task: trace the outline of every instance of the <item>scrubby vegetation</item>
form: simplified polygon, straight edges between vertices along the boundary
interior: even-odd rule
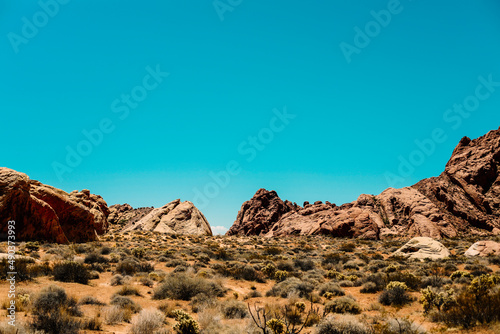
[[[498,256],[486,258],[467,258],[461,255],[475,240],[450,240],[446,242],[453,254],[450,258],[436,261],[416,261],[390,256],[405,240],[368,241],[335,239],[324,237],[289,237],[278,240],[255,237],[203,237],[160,234],[140,231],[121,235],[105,235],[100,242],[71,245],[61,245],[38,243],[20,243],[17,254],[27,257],[17,261],[19,280],[15,306],[21,320],[18,334],[84,333],[92,331],[161,334],[187,333],[314,334],[338,333],[349,334],[419,334],[425,331],[459,333],[463,331],[493,333],[500,329],[500,274]],[[1,288],[6,289],[7,261],[0,261]],[[0,299],[0,308],[7,314],[10,301],[5,297]],[[11,330],[0,323],[0,334],[11,334]]]

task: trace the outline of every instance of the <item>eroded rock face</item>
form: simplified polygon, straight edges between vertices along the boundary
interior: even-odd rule
[[[235,222],[226,234],[229,235],[259,235],[267,233],[274,224],[279,221],[284,214],[294,211],[299,208],[297,205],[290,202],[281,200],[275,191],[268,191],[264,189],[259,189],[253,198],[242,205]]]
[[[437,260],[446,258],[450,256],[450,252],[444,245],[437,241],[431,238],[425,237],[417,237],[412,239],[399,249],[391,255],[394,256],[402,256],[408,258],[422,260],[426,259]]]
[[[97,235],[105,233],[108,227],[107,218],[109,211],[106,203],[100,196],[92,194],[87,190],[80,192],[75,191],[69,194],[61,190],[30,179],[27,175],[7,168],[0,168],[0,224],[2,233],[7,232],[7,221],[16,220],[16,237],[20,240],[43,240],[60,243],[75,242],[85,242],[97,239]]]
[[[463,254],[466,256],[472,257],[475,256],[485,257],[490,256],[500,255],[500,243],[492,241],[479,241],[475,243]]]
[[[453,237],[466,233],[475,235],[500,234],[500,180],[499,176],[500,154],[500,130],[496,130],[474,140],[464,137],[456,147],[444,171],[440,176],[423,180],[412,186],[399,189],[389,188],[377,196],[361,195],[357,201],[339,206],[325,202],[304,203],[304,208],[294,205],[287,205],[288,201],[283,202],[274,191],[260,190],[251,200],[244,203],[228,235],[264,235],[270,237],[298,234],[302,235],[321,234],[342,237],[355,237],[369,239],[382,239],[389,236],[421,236],[434,238]]]
[[[114,206],[113,211],[123,210],[122,215],[116,214],[111,218],[114,220],[123,218],[125,226],[122,230],[124,232],[138,230],[150,231],[164,233],[191,235],[212,235],[212,233],[210,225],[202,213],[189,201],[182,202],[178,199],[167,204],[160,208],[146,208],[151,210],[137,209],[139,213],[133,212],[136,210],[127,207],[119,206]],[[131,217],[129,221],[125,221],[126,217]]]

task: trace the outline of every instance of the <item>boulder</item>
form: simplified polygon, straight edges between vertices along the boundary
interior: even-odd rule
[[[442,244],[438,241],[428,237],[415,237],[409,241],[403,246],[392,254],[391,256],[400,256],[412,259],[425,260],[423,259],[438,260],[443,259],[449,257],[450,253],[448,249]]]
[[[500,243],[492,241],[479,241],[475,243],[463,254],[466,256],[470,257],[477,256],[484,257],[491,256],[500,255]]]

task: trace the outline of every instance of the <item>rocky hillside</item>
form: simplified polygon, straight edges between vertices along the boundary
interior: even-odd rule
[[[24,240],[43,240],[61,243],[95,241],[98,235],[106,232],[108,228],[107,218],[110,213],[106,203],[100,196],[92,194],[87,190],[74,191],[69,194],[61,190],[30,179],[27,175],[7,168],[0,167],[0,232],[4,241],[7,231],[8,221],[13,220],[17,223],[15,228],[17,241]]]
[[[355,237],[369,239],[380,239],[392,235],[419,236],[436,238],[453,237],[466,233],[478,234],[500,234],[500,181],[498,172],[500,161],[500,130],[495,130],[475,140],[465,137],[459,142],[442,174],[437,177],[423,180],[412,186],[400,189],[389,188],[377,196],[362,195],[354,202],[338,206],[328,202],[304,203],[303,207],[281,200],[275,192],[260,189],[252,199],[243,204],[235,222],[227,233],[229,235],[262,235],[270,237],[299,234],[304,235],[320,234],[341,237]]]
[[[167,204],[160,208],[144,208],[134,209],[128,204],[110,206],[111,212],[108,220],[116,232],[120,231],[124,232],[136,230],[140,230],[157,232],[190,235],[212,235],[212,233],[210,225],[202,213],[189,201],[182,202],[178,199]]]

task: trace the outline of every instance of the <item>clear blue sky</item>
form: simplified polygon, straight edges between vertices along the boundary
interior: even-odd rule
[[[31,1],[4,0],[0,2],[0,55],[1,165],[26,173],[32,178],[68,191],[86,188],[103,196],[109,205],[127,202],[134,206],[160,206],[177,198],[196,201],[212,225],[230,227],[242,203],[260,188],[275,189],[282,198],[297,202],[323,200],[342,204],[356,199],[360,193],[377,194],[389,186],[408,186],[423,178],[439,175],[459,139],[465,135],[475,138],[500,125],[500,65],[500,4],[494,0],[473,1],[453,0],[349,1],[274,1],[252,0],[190,1],[64,1],[56,7],[53,0]],[[210,174],[225,171],[229,161],[234,175],[216,186]],[[437,128],[439,141],[423,153],[414,140],[427,142]],[[465,102],[471,112],[447,110]],[[67,163],[68,148],[81,155]],[[291,116],[284,122],[275,116],[285,110]],[[401,158],[415,162],[403,170]],[[85,136],[84,130],[94,135],[92,144]],[[208,200],[195,196],[197,188]],[[397,184],[388,179],[388,175],[397,176]]]

